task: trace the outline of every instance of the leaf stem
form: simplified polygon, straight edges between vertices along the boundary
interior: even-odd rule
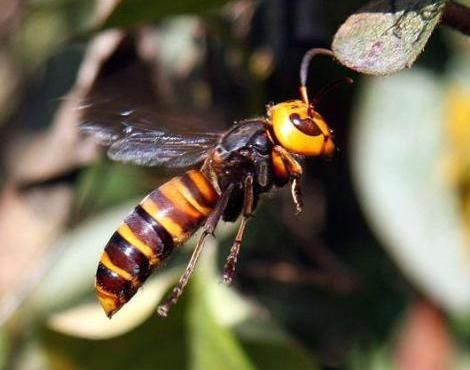
[[[470,35],[470,8],[464,5],[451,0],[447,2],[443,12],[442,23],[467,35]]]

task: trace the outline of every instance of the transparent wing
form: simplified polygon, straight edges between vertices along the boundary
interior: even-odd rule
[[[108,146],[108,156],[113,160],[147,166],[187,167],[197,164],[205,159],[209,151],[217,145],[222,133],[195,132],[181,129],[177,132],[164,128],[157,128],[154,123],[147,118],[146,114],[133,110],[129,110],[118,113],[112,112],[103,112],[92,119],[84,119],[80,126],[81,131],[85,134],[94,136],[104,145]],[[85,105],[79,109],[89,109]]]

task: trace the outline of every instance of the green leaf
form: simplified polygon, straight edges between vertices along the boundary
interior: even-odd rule
[[[26,3],[25,15],[22,21],[22,26],[18,32],[17,39],[17,46],[18,56],[25,67],[30,71],[34,70],[62,45],[67,38],[89,29],[92,25],[92,16],[94,13],[94,1],[90,0],[77,1],[71,0],[42,0],[40,1],[32,1]]]
[[[82,212],[92,213],[119,203],[142,194],[149,191],[149,186],[145,186],[145,172],[141,167],[125,165],[118,163],[114,163],[106,160],[102,160],[83,170],[78,183],[78,197],[77,213],[80,218]]]
[[[425,46],[432,32],[438,23],[446,0],[383,0],[373,2],[352,15],[343,23],[334,36],[332,47],[337,59],[346,66],[356,71],[371,74],[388,74],[399,71],[412,65]]]
[[[421,289],[450,312],[461,313],[470,310],[470,272],[467,245],[456,192],[446,175],[445,161],[448,137],[445,128],[444,102],[445,96],[439,80],[431,73],[416,69],[385,78],[372,79],[363,87],[364,95],[360,103],[352,138],[352,170],[360,201],[371,226],[405,274]]]
[[[199,279],[199,275],[192,280],[193,297],[188,316],[189,326],[189,335],[191,359],[191,370],[217,370],[221,369],[232,370],[255,370],[250,360],[231,330],[217,322],[213,313],[209,308],[209,304],[204,296],[205,289],[204,284],[208,282],[204,279]],[[225,304],[230,307],[230,301],[226,301]]]
[[[58,332],[76,337],[90,339],[108,339],[122,335],[130,331],[155,314],[157,305],[161,301],[168,289],[176,283],[182,271],[178,268],[160,273],[157,277],[152,279],[146,283],[144,288],[139,291],[129,304],[125,305],[111,320],[106,317],[102,308],[95,299],[91,302],[80,304],[51,315],[47,321],[48,326]]]
[[[276,328],[274,328],[272,323],[267,323],[258,319],[250,321],[244,324],[244,328],[239,335],[244,349],[252,362],[258,370],[282,370],[286,369],[293,370],[314,370],[319,368],[311,354]],[[250,330],[245,330],[248,325]]]
[[[103,28],[116,27],[127,27],[140,24],[155,22],[160,20],[165,17],[184,14],[193,14],[212,10],[225,4],[228,0],[197,0],[175,1],[132,0],[122,0],[113,11],[104,23]]]
[[[27,307],[34,308],[43,313],[50,313],[60,308],[66,307],[86,292],[91,292],[94,286],[94,278],[98,262],[103,249],[110,237],[124,217],[133,209],[140,199],[136,199],[89,219],[59,240],[50,250],[57,251],[51,255],[48,263],[47,274],[37,288]]]
[[[6,334],[5,327],[0,327],[0,368],[1,370],[6,362],[8,353],[10,349],[7,340]]]
[[[143,370],[189,369],[190,359],[188,355],[188,329],[185,319],[185,312],[187,308],[187,297],[183,297],[167,319],[163,319],[153,315],[140,326],[120,336],[103,340],[90,340],[74,337],[48,329],[43,330],[41,337],[45,352],[48,356],[50,370],[68,369],[93,370],[99,369],[118,370],[138,369]]]
[[[379,345],[375,344],[369,346],[368,350],[366,351],[357,347],[351,353],[349,361],[351,370],[393,370],[395,369],[394,365],[392,361],[393,359],[390,355],[390,350],[389,346]]]

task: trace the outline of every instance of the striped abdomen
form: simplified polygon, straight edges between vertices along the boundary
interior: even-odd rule
[[[96,275],[96,288],[98,299],[109,318],[129,301],[153,270],[172,252],[173,248],[183,243],[193,234],[212,211],[219,197],[215,189],[209,181],[200,171],[192,170],[179,177],[175,177],[152,192],[125,218],[106,246],[100,261]]]

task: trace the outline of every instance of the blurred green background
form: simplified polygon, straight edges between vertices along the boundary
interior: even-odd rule
[[[362,75],[324,57],[312,62],[308,88],[311,96],[333,81],[347,75],[356,81],[325,96],[318,108],[333,129],[339,150],[332,159],[303,160],[305,211],[295,218],[288,188],[265,196],[247,230],[233,286],[222,285],[220,273],[237,225],[225,224],[218,228],[216,240],[210,241],[184,296],[166,320],[156,315],[156,306],[177,279],[191,253],[193,240],[174,254],[165,268],[155,272],[139,293],[111,321],[106,318],[94,296],[94,275],[101,251],[119,222],[147,193],[181,171],[129,166],[109,161],[95,144],[78,134],[78,107],[90,107],[88,119],[106,118],[133,108],[160,127],[184,127],[202,130],[223,130],[239,119],[265,114],[265,104],[298,98],[299,67],[303,52],[314,47],[329,47],[339,26],[364,3],[360,1],[284,0],[256,1],[180,0],[169,3],[148,0],[96,1],[48,0],[0,2],[0,140],[0,368],[5,370],[230,369],[410,369],[470,369],[470,38],[449,28],[437,26],[414,66],[385,78]],[[400,10],[420,1],[397,1]]]

